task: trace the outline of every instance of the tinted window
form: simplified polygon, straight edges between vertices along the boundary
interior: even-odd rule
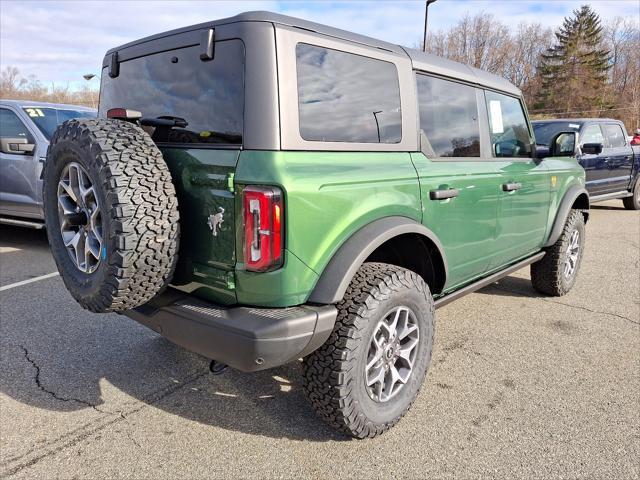
[[[431,155],[435,157],[480,157],[480,142],[477,105],[475,88],[449,81],[418,74],[416,74],[420,121],[420,127],[424,133],[422,140],[423,147],[426,151],[427,156]]]
[[[607,142],[607,147],[611,148],[624,147],[626,144],[624,134],[620,125],[614,124],[604,124],[603,127],[605,135]]]
[[[14,112],[4,108],[0,108],[0,137],[15,138],[23,138],[28,139],[30,143],[34,142],[27,128]]]
[[[199,57],[200,47],[196,46],[156,54],[120,63],[119,77],[110,78],[107,69],[103,69],[103,82],[100,103],[100,115],[105,116],[108,109],[118,107],[141,111],[143,118],[154,119],[161,117],[178,117],[177,123],[182,124],[174,127],[147,127],[155,142],[185,143],[238,144],[242,142],[244,99],[244,47],[240,40],[215,42],[215,58],[210,61],[201,61]]]
[[[493,156],[498,157],[531,157],[531,140],[524,111],[519,99],[494,92],[486,91],[487,110],[489,115],[490,134]]]
[[[591,124],[586,127],[584,131],[580,140],[581,144],[592,143],[599,143],[604,145],[605,141],[602,131],[599,125],[595,124]]]
[[[373,143],[398,143],[401,139],[401,118],[399,84],[397,70],[394,64],[357,55],[305,44],[298,44],[296,48],[300,134],[304,140],[318,141]]]
[[[532,126],[534,130],[536,144],[544,146],[548,146],[553,136],[561,132],[568,132],[573,131],[578,132],[582,124],[571,122],[563,122],[542,122],[538,123],[534,122]]]
[[[66,109],[61,109],[45,107],[23,107],[23,109],[47,139],[50,139],[57,126],[67,120],[75,118],[95,118],[97,113],[89,111],[81,111]]]

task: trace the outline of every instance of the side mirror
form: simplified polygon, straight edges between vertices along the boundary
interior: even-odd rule
[[[583,154],[588,154],[599,155],[603,150],[603,144],[601,143],[586,143],[582,145],[581,150]]]
[[[569,131],[565,132],[560,132],[553,137],[549,145],[549,157],[566,156],[574,156],[576,151],[577,141],[577,133],[574,131]]]
[[[26,138],[15,137],[17,138],[8,137],[0,138],[0,152],[8,154],[27,155],[31,155],[35,149],[35,144],[30,143]]]
[[[532,149],[533,152],[535,152],[535,158],[542,159],[549,156],[550,154],[550,150],[548,146],[542,145],[535,145]]]

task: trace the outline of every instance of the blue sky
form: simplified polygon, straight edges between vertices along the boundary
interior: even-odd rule
[[[62,1],[40,0],[0,0],[0,66],[17,66],[23,75],[35,74],[43,83],[69,84],[73,88],[84,82],[81,74],[98,71],[102,57],[107,49],[141,37],[175,28],[233,15],[247,10],[268,10],[311,20],[408,46],[416,45],[422,38],[424,4],[422,0],[334,1],[256,1],[145,0],[137,1],[115,0],[108,1],[76,0]],[[588,1],[540,0],[536,1],[516,0],[438,0],[429,10],[429,28],[435,30],[451,26],[466,13],[488,12],[512,27],[521,22],[539,22],[544,26],[557,27],[564,17],[583,3],[589,3],[605,19],[622,16],[640,19],[640,0],[594,0]]]

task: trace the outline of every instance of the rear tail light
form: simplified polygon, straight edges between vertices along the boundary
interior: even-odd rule
[[[284,217],[282,191],[276,187],[249,186],[243,189],[244,250],[245,266],[247,270],[261,272],[279,268],[283,262],[283,229]]]
[[[110,108],[106,113],[107,118],[126,120],[135,120],[140,119],[142,115],[141,112],[133,110],[122,108]]]

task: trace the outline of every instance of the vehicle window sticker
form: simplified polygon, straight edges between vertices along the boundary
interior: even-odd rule
[[[503,117],[501,107],[500,101],[496,100],[491,100],[489,103],[490,110],[491,128],[493,134],[499,134],[504,133]]]
[[[25,108],[25,110],[30,117],[43,117],[45,116],[43,112],[40,108]]]

